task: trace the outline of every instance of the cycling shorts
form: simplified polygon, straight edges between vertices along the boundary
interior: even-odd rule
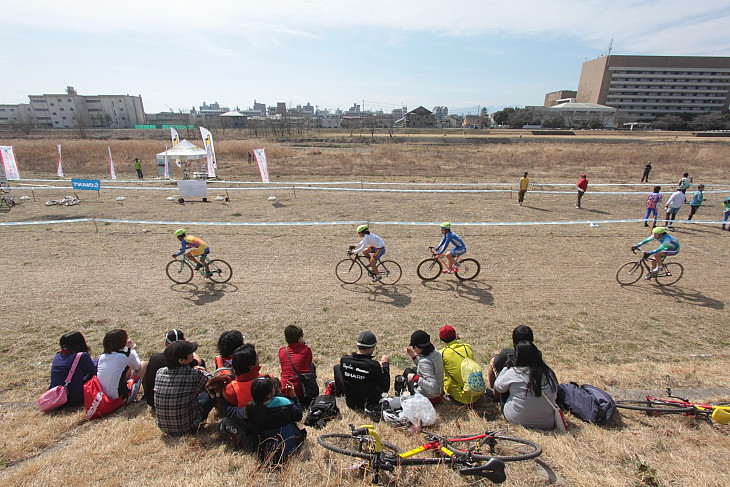
[[[450,252],[451,255],[455,257],[458,256],[460,256],[466,253],[466,248],[460,248],[454,247]]]
[[[381,259],[381,258],[385,253],[385,248],[383,247],[381,248],[369,247],[368,250],[370,258],[374,258],[376,261]]]
[[[205,255],[209,254],[211,248],[207,247],[203,247],[205,248],[197,247],[199,248],[194,248],[190,251],[192,256],[199,256],[205,254]]]
[[[663,252],[665,256],[670,256],[677,255],[679,251],[680,250],[664,250]]]

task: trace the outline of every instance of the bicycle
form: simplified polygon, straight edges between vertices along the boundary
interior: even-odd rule
[[[418,264],[417,270],[417,274],[423,281],[431,281],[436,279],[444,272],[443,269],[448,268],[448,264],[443,254],[435,253],[433,247],[429,247],[429,251],[433,254],[430,258],[425,259]],[[461,259],[460,256],[455,256],[456,265],[454,269],[453,274],[460,280],[471,280],[477,277],[480,271],[480,263],[475,259],[471,258]]]
[[[14,198],[10,194],[10,188],[8,184],[4,182],[0,182],[0,209],[6,206],[8,210],[16,205]]]
[[[369,260],[360,254],[353,254],[348,250],[348,257],[337,263],[335,269],[336,277],[342,282],[348,284],[353,284],[360,280],[365,269],[370,277],[374,277],[375,273],[370,269]],[[398,282],[402,275],[402,271],[400,265],[396,262],[392,260],[379,261],[377,268],[382,278],[377,282],[387,285],[392,285]]]
[[[445,464],[457,469],[461,475],[483,477],[495,483],[502,483],[506,479],[505,462],[526,460],[536,458],[542,453],[542,449],[538,444],[528,440],[506,436],[490,431],[476,435],[448,437],[433,434],[426,431],[421,431],[426,440],[425,444],[403,453],[396,445],[383,441],[372,425],[363,425],[357,428],[350,424],[351,434],[332,433],[319,436],[318,443],[330,451],[360,459],[363,466],[372,471],[373,485],[378,485],[380,470],[391,472],[397,467]],[[435,456],[429,457],[411,458],[423,452],[431,451]]]
[[[185,284],[191,281],[194,275],[194,263],[183,254],[181,259],[175,258],[166,265],[166,274],[171,280],[177,284]],[[219,283],[226,283],[232,278],[232,268],[228,263],[220,259],[210,259],[204,254],[199,257],[204,263],[207,262],[210,273],[206,274],[204,264],[199,271],[203,277],[208,278],[214,282]]]
[[[647,413],[647,415],[654,416],[668,414],[679,414],[698,417],[706,420],[712,422],[712,420],[720,424],[726,424],[730,423],[730,406],[726,405],[717,405],[693,403],[687,399],[672,395],[672,390],[668,386],[667,391],[667,395],[670,399],[655,397],[647,395],[644,400],[616,400],[616,406],[625,409],[642,411]]]
[[[667,286],[672,285],[681,279],[683,272],[683,266],[677,262],[664,263],[664,256],[662,260],[663,267],[661,271],[654,273],[647,261],[649,256],[644,252],[642,256],[638,261],[631,261],[621,266],[616,273],[616,280],[621,285],[631,285],[637,282],[642,276],[646,268],[648,280],[654,279],[656,283],[662,286]],[[636,250],[632,249],[632,253],[636,254]]]

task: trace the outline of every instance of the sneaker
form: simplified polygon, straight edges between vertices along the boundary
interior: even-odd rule
[[[581,207],[576,205],[575,208],[577,209],[581,209],[579,208]]]
[[[373,283],[380,281],[382,277],[381,274],[378,274],[373,277],[372,282],[375,282]]]
[[[649,226],[648,223],[644,223],[644,227],[648,227]]]
[[[202,267],[203,269],[203,265],[201,264],[197,264],[195,268],[196,271],[201,269]]]
[[[447,273],[452,274],[454,271],[450,269],[445,269],[441,271],[443,272],[441,273]]]

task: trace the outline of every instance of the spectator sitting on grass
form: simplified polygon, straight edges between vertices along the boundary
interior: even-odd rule
[[[164,353],[155,353],[151,355],[147,364],[147,370],[143,380],[144,394],[143,398],[145,399],[149,406],[154,408],[154,388],[157,371],[166,366],[167,362]],[[173,329],[168,332],[165,336],[165,347],[179,340],[185,340],[184,334],[181,330]],[[200,366],[205,368],[205,363],[194,351],[193,356],[193,361],[188,365],[191,367]]]
[[[515,348],[503,349],[492,357],[488,371],[488,376],[489,386],[492,390],[491,393],[494,400],[499,400],[500,394],[493,390],[495,381],[497,377],[503,369],[511,367],[515,365],[514,356]],[[513,329],[512,336],[513,348],[521,341],[527,341],[531,343],[534,341],[533,333],[530,327],[526,325],[519,325]],[[490,394],[489,388],[486,395]],[[506,394],[503,399],[506,399]]]
[[[244,335],[239,330],[230,330],[222,333],[219,338],[217,346],[219,353],[219,355],[215,357],[214,361],[216,368],[228,367],[232,367],[233,352],[245,343]]]
[[[64,385],[77,354],[82,353],[67,389],[67,401],[62,407],[66,406],[70,407],[84,405],[84,398],[83,385],[97,373],[97,366],[89,354],[89,348],[83,335],[78,330],[64,334],[60,339],[60,351],[56,353],[52,361],[49,390],[54,387]]]

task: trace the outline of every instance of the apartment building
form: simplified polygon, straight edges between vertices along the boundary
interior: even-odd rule
[[[561,103],[575,102],[577,95],[577,91],[571,90],[560,90],[552,92],[545,94],[544,107],[547,108],[554,106]]]
[[[650,120],[665,114],[699,114],[725,111],[730,103],[730,57],[658,56],[609,55],[585,62],[582,68],[576,99],[577,103],[594,103],[616,108],[623,114],[639,119]]]

